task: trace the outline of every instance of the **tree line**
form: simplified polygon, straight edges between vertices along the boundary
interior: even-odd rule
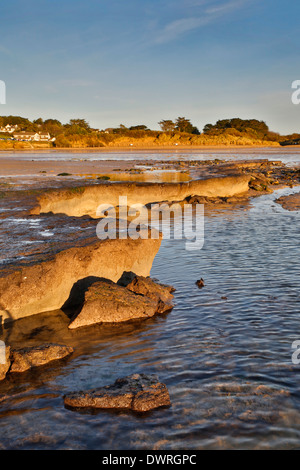
[[[108,134],[115,134],[135,138],[142,138],[147,136],[154,136],[164,132],[168,135],[180,133],[180,134],[201,135],[199,129],[192,123],[190,119],[181,116],[174,120],[166,119],[159,121],[160,131],[149,129],[145,124],[140,124],[128,127],[122,124],[114,128],[109,128],[102,130],[92,128],[86,120],[81,118],[71,119],[68,123],[64,124],[56,119],[48,119],[44,120],[40,118],[31,121],[27,118],[16,116],[0,116],[0,127],[5,127],[7,124],[12,125],[17,125],[19,131],[36,132],[47,132],[53,137],[55,137],[59,146],[68,146],[72,141],[87,140],[90,146],[101,146],[101,143],[105,144]],[[247,119],[233,118],[219,120],[214,124],[206,124],[202,131],[202,135],[209,136],[231,135],[236,136],[248,136],[249,138],[274,141],[279,142],[285,139],[295,139],[300,138],[300,134],[293,134],[286,136],[281,136],[279,133],[271,132],[268,126],[265,122],[254,119]]]

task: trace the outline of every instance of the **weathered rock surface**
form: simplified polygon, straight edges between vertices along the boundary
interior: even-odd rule
[[[85,215],[97,218],[97,209],[100,204],[108,204],[112,206],[119,206],[119,196],[126,197],[128,206],[135,204],[141,204],[146,205],[152,203],[164,201],[169,202],[185,200],[187,197],[197,195],[211,197],[230,197],[247,192],[249,188],[248,185],[251,176],[243,175],[216,177],[180,183],[121,183],[93,185],[77,188],[77,191],[71,191],[67,189],[51,190],[39,195],[37,199],[38,204],[30,212],[35,215],[48,212],[57,213],[63,213],[70,216],[75,216],[79,217]]]
[[[52,344],[46,344],[41,346],[24,348],[11,351],[11,362],[10,373],[21,373],[26,371],[32,368],[38,367],[60,359],[64,358],[68,356],[73,353],[73,348],[64,345]]]
[[[71,322],[69,326],[72,329],[97,323],[112,323],[123,322],[135,319],[146,319],[153,316],[158,311],[158,301],[144,296],[135,294],[126,288],[104,278],[103,280],[96,282],[90,286],[85,295],[85,301],[82,310]]]
[[[1,345],[0,348],[0,356],[1,360],[0,365],[0,381],[4,379],[5,379],[7,373],[9,369],[11,363],[10,356],[10,347],[8,346]]]
[[[131,282],[125,287],[134,293],[145,296],[157,302],[157,313],[163,313],[172,309],[173,307],[173,303],[172,301],[174,297],[172,293],[175,289],[171,286],[164,285],[153,281],[151,278],[147,277],[139,276],[135,276]]]
[[[146,412],[161,407],[171,405],[168,389],[165,384],[160,383],[156,375],[152,375],[148,376],[143,374],[135,374],[118,380],[112,385],[99,388],[94,390],[71,393],[64,396],[64,404],[68,407],[78,409],[86,408],[103,409],[116,409],[131,410],[137,412]]]

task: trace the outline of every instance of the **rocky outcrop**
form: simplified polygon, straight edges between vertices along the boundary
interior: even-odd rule
[[[166,385],[162,384],[155,375],[135,374],[124,378],[119,379],[112,385],[99,388],[91,391],[70,393],[64,396],[64,403],[66,407],[76,409],[88,408],[97,409],[115,409],[130,410],[136,412],[145,412],[162,407],[171,406],[169,394]]]
[[[126,288],[135,293],[140,295],[145,296],[153,300],[157,303],[157,313],[163,313],[168,311],[173,308],[173,294],[171,293],[176,290],[171,286],[165,285],[155,282],[150,278],[141,276],[135,276],[130,283],[127,284]]]
[[[300,193],[296,193],[288,196],[283,196],[277,199],[275,202],[279,204],[285,209],[291,211],[299,211],[300,209]]]
[[[42,366],[54,361],[62,359],[68,356],[73,353],[73,348],[64,345],[54,344],[46,344],[36,347],[31,347],[13,350],[11,352],[11,365],[9,373],[21,373],[33,368]]]
[[[153,261],[159,249],[161,242],[161,238],[153,239],[117,239],[99,240],[96,236],[84,246],[79,245],[52,255],[46,255],[46,261],[35,264],[33,259],[31,264],[25,266],[19,265],[13,266],[7,273],[4,271],[0,272],[0,321],[11,321],[34,314],[60,309],[68,300],[73,287],[79,280],[83,281],[91,277],[95,279],[104,277],[116,282],[121,277],[124,271],[131,271],[143,276],[149,276]]]
[[[0,356],[1,360],[0,365],[0,381],[4,379],[5,379],[7,373],[10,367],[11,362],[10,357],[10,347],[3,344],[1,344],[0,349]]]
[[[142,295],[137,295],[124,287],[105,279],[93,284],[86,293],[85,300],[82,310],[70,324],[68,328],[72,329],[97,323],[115,323],[124,322],[137,319],[146,319],[153,316],[158,311],[158,302]]]
[[[38,204],[31,210],[31,214],[51,213],[62,213],[71,216],[79,217],[85,215],[97,218],[97,209],[100,204],[108,204],[115,207],[119,205],[119,197],[126,197],[128,206],[135,204],[140,204],[145,205],[163,201],[167,202],[182,201],[191,196],[220,197],[229,197],[245,193],[249,190],[248,185],[251,176],[243,175],[231,176],[217,177],[179,183],[108,183],[75,188],[71,190],[65,189],[59,189],[47,191],[37,198]]]

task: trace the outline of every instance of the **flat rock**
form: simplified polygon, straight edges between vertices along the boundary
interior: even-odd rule
[[[137,294],[145,296],[157,302],[158,306],[157,309],[157,313],[163,313],[172,309],[173,307],[173,303],[172,301],[174,297],[172,293],[175,289],[171,286],[166,285],[155,282],[150,278],[141,276],[135,276],[131,282],[126,286],[129,290]]]
[[[42,366],[56,360],[58,360],[68,356],[73,352],[73,348],[64,345],[54,344],[44,344],[44,345],[13,350],[11,352],[11,364],[10,373],[19,373],[24,372],[32,368]]]
[[[287,210],[292,211],[299,211],[300,209],[300,193],[296,193],[288,196],[282,196],[275,201],[276,203],[281,204],[282,207]]]
[[[98,323],[114,323],[123,322],[136,319],[146,319],[153,316],[157,312],[158,306],[158,302],[147,297],[138,295],[123,287],[109,280],[105,279],[92,284],[85,294],[85,301],[82,309],[78,315],[70,323],[69,328],[73,329]]]
[[[99,409],[116,409],[129,410],[137,412],[146,412],[164,406],[170,406],[171,404],[167,386],[159,382],[158,377],[154,375],[135,374],[116,380],[115,384],[88,391],[82,391],[68,394],[64,396],[64,403],[66,407],[78,409],[86,408]]]
[[[5,345],[1,343],[0,346],[0,381],[4,379],[5,379],[7,373],[9,369],[11,363],[10,356],[10,347]]]

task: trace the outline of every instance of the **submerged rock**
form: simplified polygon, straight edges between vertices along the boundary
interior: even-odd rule
[[[131,410],[137,412],[146,412],[161,407],[171,405],[168,389],[165,384],[159,382],[158,377],[154,375],[136,374],[116,380],[115,384],[88,391],[82,391],[68,394],[64,396],[64,404],[68,407],[78,409],[84,408],[103,409],[116,409]]]
[[[34,347],[30,347],[14,350],[11,351],[11,364],[10,373],[19,373],[24,372],[32,368],[42,366],[56,360],[58,360],[68,356],[73,352],[73,348],[64,345],[52,344],[45,344],[40,346]]]
[[[5,379],[7,373],[9,369],[11,363],[10,356],[10,348],[9,346],[1,345],[0,348],[0,354],[1,358],[0,367],[0,381],[4,379]]]
[[[171,293],[175,291],[174,287],[154,282],[151,278],[140,276],[135,276],[131,282],[126,286],[129,290],[137,294],[149,297],[151,299],[157,302],[158,306],[157,309],[157,313],[163,313],[172,309],[173,307],[173,294]]]
[[[142,295],[138,295],[126,288],[104,278],[103,280],[96,282],[90,286],[85,295],[85,301],[82,309],[78,315],[70,323],[69,328],[73,329],[98,323],[114,323],[123,322],[136,319],[146,319],[153,316],[158,311],[158,301]]]

